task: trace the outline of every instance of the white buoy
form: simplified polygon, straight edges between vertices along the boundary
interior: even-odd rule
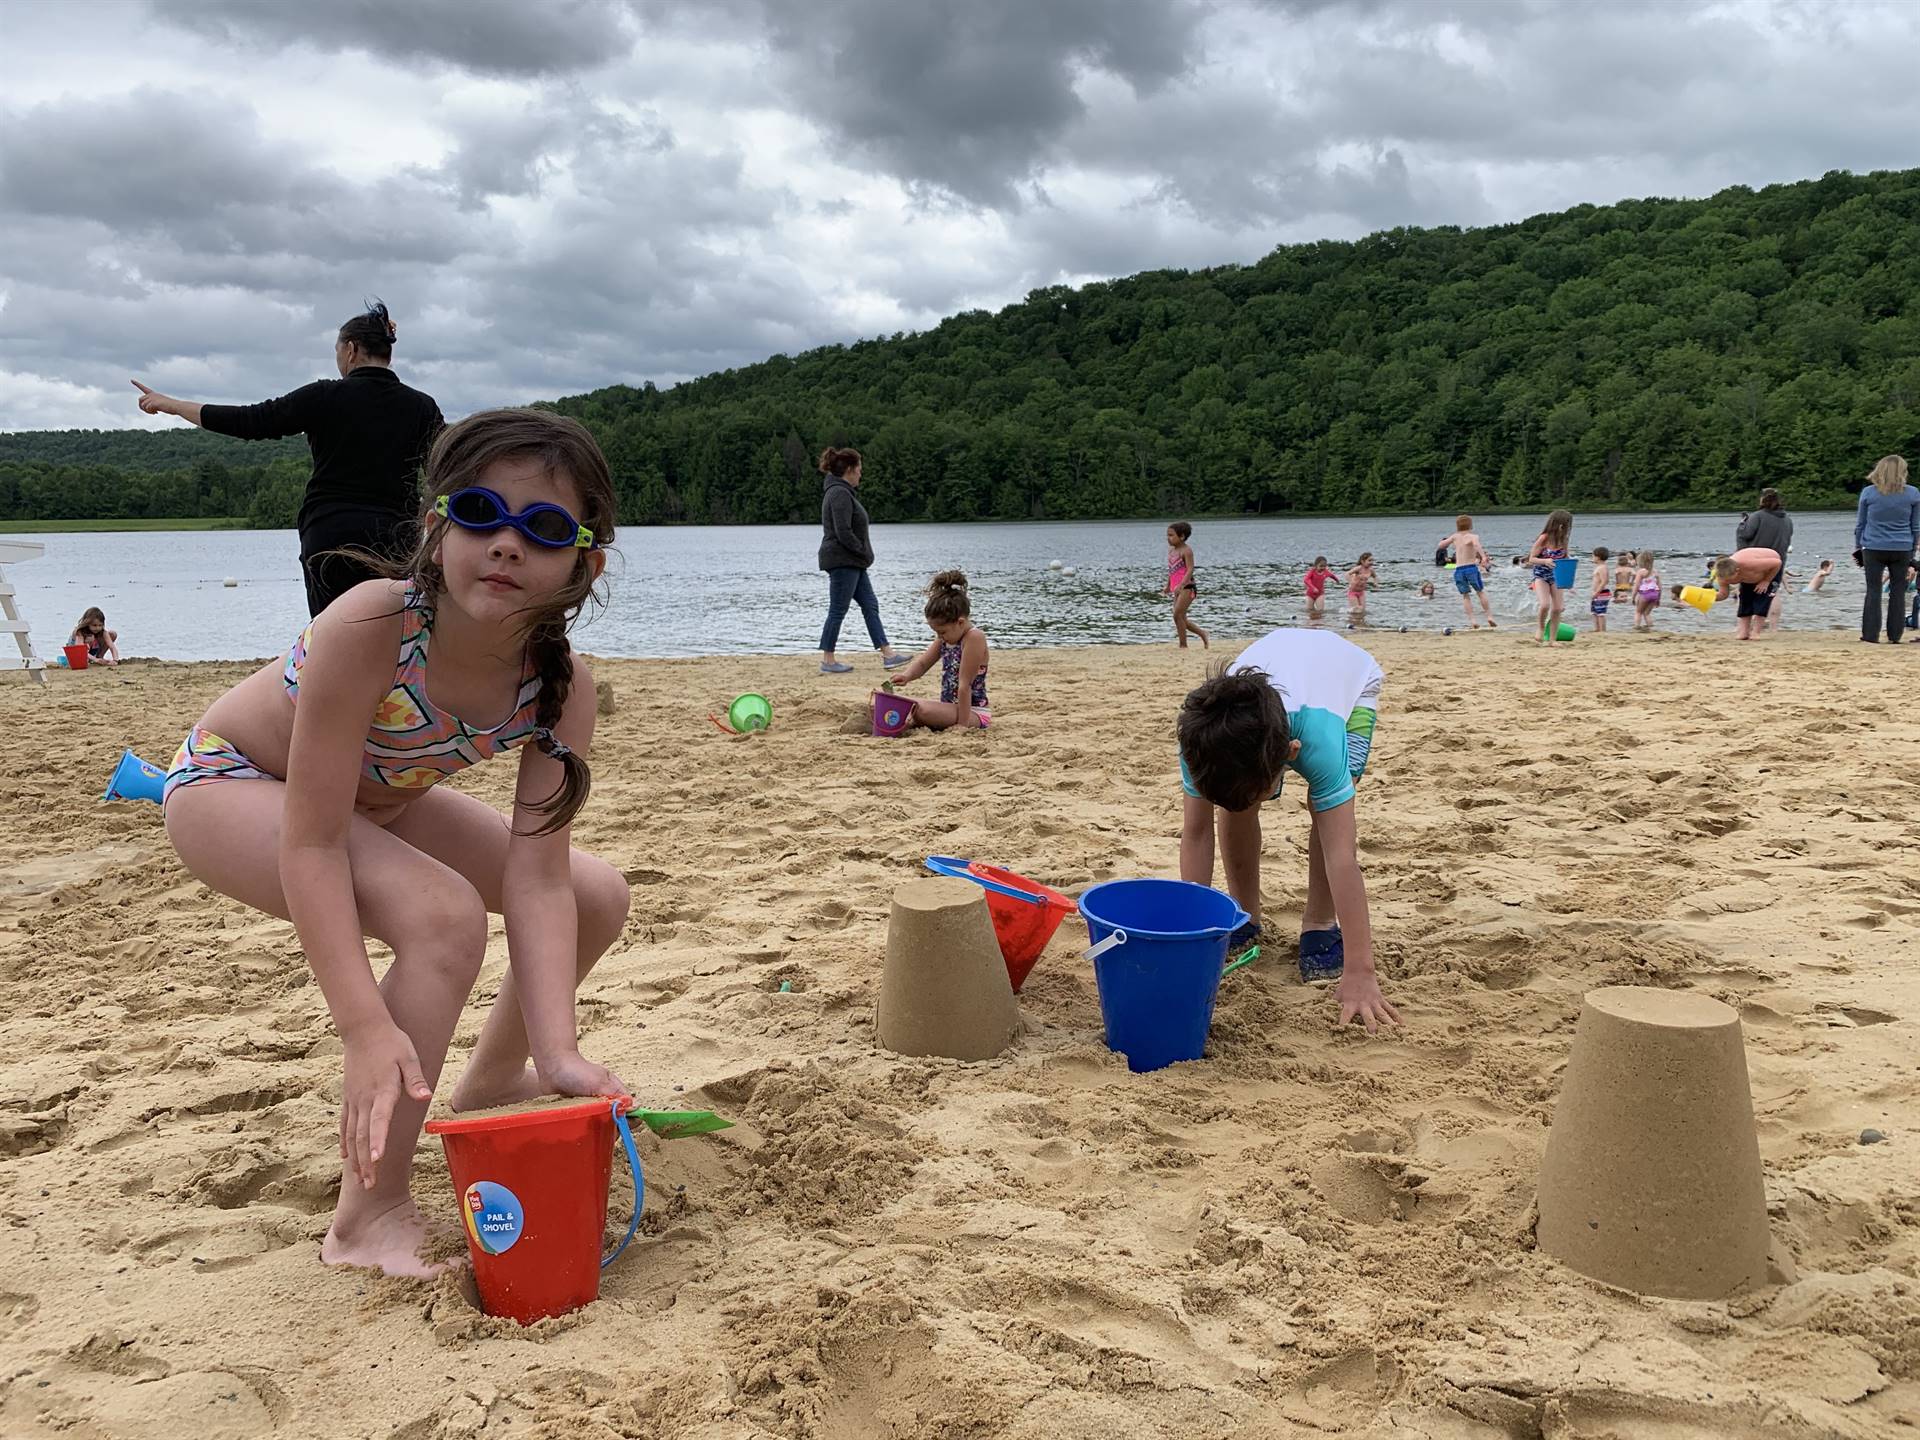
[[[1052,571],[1058,571],[1063,568],[1062,561],[1055,559],[1048,562],[1047,568]]]
[[[239,582],[235,577],[226,577],[222,583],[224,588],[237,588]]]
[[[1066,577],[1073,577],[1078,573],[1074,567],[1069,566],[1063,568],[1061,573]]]

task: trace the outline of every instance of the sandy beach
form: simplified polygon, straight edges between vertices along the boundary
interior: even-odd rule
[[[649,1185],[641,1238],[605,1275],[601,1303],[527,1330],[479,1314],[466,1277],[411,1283],[321,1266],[317,1249],[335,1193],[339,1046],[292,929],[208,892],[175,862],[153,805],[96,802],[123,745],[163,764],[207,702],[249,666],[151,663],[0,685],[0,1432],[9,1437],[822,1437],[1389,1436],[1451,1440],[1884,1436],[1920,1427],[1919,799],[1906,706],[1920,652],[1797,633],[1764,642],[1615,634],[1542,655],[1507,628],[1496,634],[1364,637],[1389,678],[1359,820],[1384,984],[1409,1024],[1387,1039],[1332,1031],[1329,1001],[1276,952],[1224,982],[1207,1059],[1138,1077],[1105,1048],[1083,927],[1069,920],[1026,985],[1016,1046],[987,1063],[905,1059],[877,1048],[872,1026],[891,890],[934,851],[985,858],[1071,891],[1108,877],[1177,873],[1173,710],[1208,658],[1165,646],[996,652],[990,733],[879,740],[845,732],[880,670],[826,678],[805,658],[595,662],[618,699],[596,739],[594,796],[574,836],[625,870],[635,897],[626,935],[581,990],[582,1044],[658,1108],[713,1108],[738,1123],[717,1136],[641,1143]],[[1647,1300],[1587,1281],[1533,1248],[1532,1190],[1582,994],[1607,983],[1689,987],[1740,1009],[1773,1225],[1798,1278],[1724,1303]],[[1308,828],[1293,791],[1267,821],[1266,902],[1281,925],[1298,918]],[[423,1138],[414,1192],[459,1250],[455,1203],[437,1141]],[[731,739],[704,718],[747,688],[773,697],[774,729]],[[455,1051],[470,1044],[507,960],[499,922]],[[501,803],[512,769],[493,765],[459,783]],[[623,1224],[631,1199],[617,1176],[610,1218]]]

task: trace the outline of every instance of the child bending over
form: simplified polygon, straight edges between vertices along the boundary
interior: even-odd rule
[[[392,578],[362,581],[326,606],[287,651],[214,701],[176,753],[164,790],[165,829],[186,868],[214,889],[293,924],[343,1044],[343,1108],[336,1141],[346,1169],[321,1259],[419,1277],[433,1270],[417,1253],[426,1230],[409,1192],[416,1142],[457,1022],[482,966],[491,911],[505,916],[510,967],[450,1101],[460,1111],[544,1095],[624,1095],[621,1078],[579,1052],[574,988],[623,931],[630,893],[618,869],[569,847],[570,824],[588,799],[596,694],[589,670],[571,651],[566,632],[596,589],[613,531],[615,497],[605,458],[584,426],[541,410],[480,411],[440,433],[427,459],[422,539]],[[516,749],[518,770],[512,818],[438,780]],[[376,980],[364,938],[385,941],[395,958]]]
[[[106,618],[102,609],[96,606],[88,608],[77,623],[67,643],[86,645],[89,660],[96,663],[103,662],[110,667],[117,667],[120,658],[117,649],[117,631],[106,628]]]
[[[937,573],[926,590],[927,598],[924,614],[936,638],[895,676],[895,685],[907,683],[928,672],[937,662],[942,668],[941,698],[937,701],[917,701],[906,723],[936,730],[950,728],[986,728],[991,721],[986,684],[989,650],[986,633],[971,621],[967,578],[959,569]]]
[[[1311,817],[1306,898],[1300,922],[1299,965],[1303,979],[1335,979],[1341,1026],[1358,1017],[1370,1033],[1400,1018],[1382,994],[1375,971],[1367,895],[1356,851],[1355,787],[1367,764],[1384,675],[1371,655],[1336,634],[1281,628],[1251,645],[1230,668],[1188,693],[1177,718],[1183,807],[1180,859],[1183,880],[1211,885],[1216,833],[1228,891],[1252,919],[1251,934],[1257,934],[1261,911],[1261,804],[1278,796],[1289,768],[1306,779]]]
[[[1736,640],[1758,640],[1763,633],[1773,598],[1779,588],[1783,563],[1779,553],[1767,547],[1747,547],[1717,559],[1713,569],[1717,599],[1727,599],[1731,587],[1738,585]]]

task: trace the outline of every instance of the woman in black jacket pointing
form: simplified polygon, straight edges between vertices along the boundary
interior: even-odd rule
[[[168,397],[134,380],[145,413],[177,415],[205,429],[247,440],[306,435],[314,466],[298,516],[302,565],[310,614],[317,615],[338,595],[375,573],[337,550],[347,546],[380,555],[404,553],[417,517],[417,475],[434,438],[445,423],[434,398],[402,383],[390,367],[396,328],[385,305],[377,300],[340,327],[334,352],[340,380],[316,381],[275,399],[251,405],[202,404]]]
[[[859,604],[872,644],[881,652],[883,666],[888,669],[907,663],[908,657],[896,655],[886,635],[876,598],[867,571],[875,559],[869,537],[867,513],[855,494],[861,480],[861,455],[852,448],[828,447],[822,455],[818,466],[823,476],[822,539],[817,563],[829,578],[829,609],[820,641],[822,673],[848,673],[854,668],[834,658],[839,632],[850,603]]]

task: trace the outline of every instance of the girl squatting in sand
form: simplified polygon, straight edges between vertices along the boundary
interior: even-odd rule
[[[940,700],[915,702],[907,724],[937,730],[951,728],[986,728],[991,722],[987,684],[989,646],[986,632],[972,622],[967,576],[957,569],[936,573],[926,590],[925,617],[936,638],[900,672],[894,683],[907,684],[940,665],[942,678]]]
[[[483,963],[489,910],[505,916],[511,966],[451,1100],[457,1110],[507,1103],[542,1094],[626,1094],[621,1079],[579,1053],[573,990],[622,930],[630,896],[616,869],[569,847],[570,823],[588,798],[596,690],[565,634],[596,588],[613,532],[615,500],[605,458],[577,422],[529,409],[480,412],[443,432],[428,457],[424,536],[394,577],[358,583],[321,612],[287,651],[215,701],[181,746],[166,781],[165,826],[183,863],[213,889],[293,923],[345,1048],[339,1145],[346,1173],[321,1258],[410,1276],[431,1273],[417,1253],[425,1230],[408,1188],[417,1139],[457,1021]],[[517,748],[519,767],[512,818],[436,781]],[[395,959],[376,983],[364,937],[385,941]]]

